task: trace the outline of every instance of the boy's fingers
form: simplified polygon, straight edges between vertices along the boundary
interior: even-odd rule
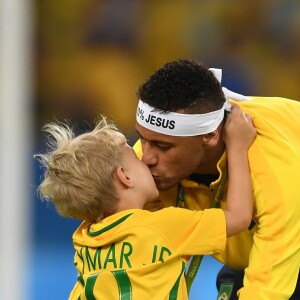
[[[236,116],[240,115],[242,111],[240,107],[236,105],[232,105],[231,110],[231,114],[235,116]]]
[[[247,121],[252,122],[252,118],[251,115],[247,114],[244,113],[240,107],[236,105],[232,105],[231,112],[231,116],[234,117],[241,117],[245,119]]]
[[[245,116],[247,120],[247,121],[252,122],[252,118],[251,115],[247,114],[245,114]]]

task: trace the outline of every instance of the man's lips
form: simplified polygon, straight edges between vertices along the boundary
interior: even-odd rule
[[[162,176],[152,174],[152,177],[155,179],[157,179],[161,177]]]

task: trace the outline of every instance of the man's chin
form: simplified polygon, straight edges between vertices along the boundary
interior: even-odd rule
[[[155,180],[155,182],[156,186],[159,191],[165,191],[170,189],[176,185],[177,185],[177,182],[173,183],[175,182],[165,181]]]

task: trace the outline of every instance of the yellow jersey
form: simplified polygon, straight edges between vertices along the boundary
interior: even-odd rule
[[[192,211],[179,208],[171,207],[154,212],[138,209],[132,209],[123,211],[110,216],[97,223],[83,222],[73,235],[73,240],[75,251],[74,263],[78,271],[78,281],[75,285],[70,295],[69,300],[99,299],[114,300],[138,300],[142,299],[161,300],[188,300],[188,295],[184,275],[185,267],[191,255],[204,254],[212,254],[220,252],[224,249],[226,242],[226,228],[225,215],[222,209],[212,209],[201,211]]]

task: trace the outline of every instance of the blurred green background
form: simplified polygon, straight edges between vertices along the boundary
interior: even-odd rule
[[[90,122],[100,113],[105,113],[112,117],[123,130],[131,132],[135,122],[135,110],[137,101],[135,93],[139,85],[160,66],[169,61],[181,58],[193,58],[203,62],[208,67],[223,68],[224,85],[238,92],[249,95],[282,96],[294,99],[300,98],[299,78],[300,70],[300,3],[296,0],[255,0],[249,1],[227,0],[214,0],[210,1],[190,0],[186,1],[100,0],[40,0],[36,2],[35,93],[37,124],[37,129],[54,116],[59,119],[85,120]]]

